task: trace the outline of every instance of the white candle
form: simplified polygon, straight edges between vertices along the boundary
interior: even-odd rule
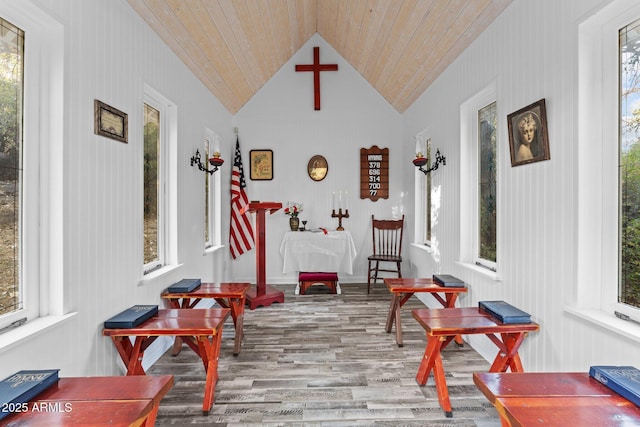
[[[338,201],[338,205],[339,209],[342,209],[342,190],[339,191]]]
[[[348,209],[348,193],[349,192],[345,191],[345,211],[349,210]]]
[[[332,208],[335,212],[336,206],[336,196],[335,192],[333,192],[332,203]]]

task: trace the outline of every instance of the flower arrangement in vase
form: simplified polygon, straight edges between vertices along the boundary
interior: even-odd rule
[[[287,215],[291,217],[289,221],[291,231],[298,231],[299,225],[299,220],[298,216],[303,210],[303,205],[296,202],[288,202],[283,212]]]

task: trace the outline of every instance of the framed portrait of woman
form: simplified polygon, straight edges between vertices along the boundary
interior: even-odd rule
[[[541,99],[519,110],[507,115],[508,131],[512,166],[516,166],[550,159],[546,113],[545,99]]]

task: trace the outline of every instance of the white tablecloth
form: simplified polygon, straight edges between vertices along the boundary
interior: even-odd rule
[[[352,236],[348,230],[342,231],[329,231],[326,235],[322,232],[313,232],[309,231],[299,232],[288,231],[281,242],[280,252],[284,260],[283,265],[283,273],[296,272],[331,272],[353,274],[353,262],[357,254]]]

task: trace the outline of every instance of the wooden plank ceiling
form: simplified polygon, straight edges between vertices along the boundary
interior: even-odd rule
[[[127,0],[133,8],[183,61],[233,115],[317,32],[375,88],[401,114],[416,100],[451,62],[510,4],[512,0]]]

